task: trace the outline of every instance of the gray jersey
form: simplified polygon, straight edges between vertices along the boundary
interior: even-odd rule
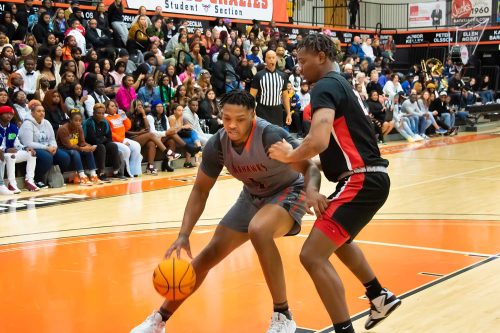
[[[210,177],[218,177],[224,165],[233,176],[244,183],[244,189],[254,196],[263,197],[271,196],[279,192],[297,182],[303,183],[303,178],[301,174],[292,169],[289,165],[270,159],[267,154],[267,150],[272,144],[285,139],[295,148],[298,146],[298,142],[291,137],[284,129],[271,124],[264,120],[257,118],[255,126],[251,135],[247,143],[242,149],[235,149],[232,144],[224,129],[222,129],[208,141],[203,151],[203,159],[201,165],[201,169]]]

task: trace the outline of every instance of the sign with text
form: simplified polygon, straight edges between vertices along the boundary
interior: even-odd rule
[[[147,1],[141,0],[127,0],[128,7],[132,9],[137,9],[143,5],[146,9],[154,11],[157,6],[162,7],[164,12],[191,15],[222,17],[242,19],[248,20],[257,19],[264,21],[271,21],[273,17],[273,0],[151,0]]]
[[[442,1],[437,2],[427,3],[419,3],[409,4],[408,9],[409,7],[409,27],[422,27],[441,26],[446,25],[446,2]]]
[[[428,46],[428,44],[441,43],[459,43],[457,44],[466,43],[487,42],[489,43],[494,42],[500,44],[500,28],[488,29],[487,27],[481,37],[481,30],[470,30],[462,32],[458,35],[458,40],[456,33],[452,31],[448,32],[444,31],[417,33],[410,33],[412,32],[397,34],[393,35],[395,40],[396,45],[412,45],[425,44],[421,46]]]
[[[492,13],[492,1],[488,0],[452,0],[452,20],[454,24],[465,23],[474,18],[487,18],[491,17]]]

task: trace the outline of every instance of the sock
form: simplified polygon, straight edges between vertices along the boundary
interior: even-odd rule
[[[287,319],[290,320],[292,319],[292,316],[289,310],[288,303],[286,300],[285,302],[278,304],[274,304],[274,310],[272,311],[280,313],[286,316]]]
[[[351,320],[349,319],[350,320],[341,323],[335,324],[334,325],[334,329],[335,333],[355,333]]]
[[[374,279],[365,284],[364,285],[366,289],[366,293],[367,297],[371,300],[374,299],[379,296],[383,288],[382,287],[379,282],[377,278],[374,278]]]
[[[85,175],[84,171],[79,171],[78,174],[80,177],[81,178],[86,177],[86,173]]]
[[[90,170],[90,176],[92,177],[97,176],[96,171],[97,170]]]
[[[118,175],[119,171],[120,170],[114,170],[113,173],[113,175]]]
[[[158,312],[159,312],[162,317],[162,319],[165,323],[172,315],[172,313],[162,308],[160,308]]]

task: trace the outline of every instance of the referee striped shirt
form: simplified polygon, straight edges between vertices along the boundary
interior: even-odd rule
[[[278,106],[282,105],[282,92],[287,89],[287,78],[286,74],[276,69],[273,73],[266,68],[257,73],[254,77],[251,86],[251,88],[258,90],[257,97],[257,103],[266,106]]]

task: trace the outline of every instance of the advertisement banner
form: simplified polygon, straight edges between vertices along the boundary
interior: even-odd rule
[[[440,2],[423,3],[419,3],[409,4],[409,27],[422,27],[441,26],[446,25],[446,1],[438,1]]]
[[[469,21],[473,18],[490,18],[492,14],[492,1],[488,0],[452,0],[452,20],[454,24],[465,23]]]
[[[248,20],[257,19],[263,21],[271,21],[273,18],[273,0],[151,0],[147,1],[141,0],[127,0],[128,7],[132,9],[137,9],[143,5],[147,10],[154,11],[157,6],[162,7],[164,12],[192,15],[219,17],[242,19]]]

